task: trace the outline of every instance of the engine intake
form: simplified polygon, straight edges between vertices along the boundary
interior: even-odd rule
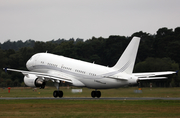
[[[39,78],[35,75],[31,74],[27,74],[29,75],[24,76],[24,82],[27,86],[32,87],[39,87],[43,89],[45,88],[45,83],[46,85],[45,81],[42,80],[44,79]]]

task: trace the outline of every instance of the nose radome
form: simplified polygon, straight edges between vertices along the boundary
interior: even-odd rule
[[[30,70],[31,62],[29,59],[26,63],[26,67],[29,71]]]

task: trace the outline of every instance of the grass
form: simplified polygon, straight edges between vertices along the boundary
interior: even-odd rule
[[[180,101],[154,100],[146,100],[148,101],[141,100],[135,101],[127,100],[129,101],[121,100],[123,101],[115,100],[65,100],[55,99],[53,100],[1,100],[0,103],[0,116],[1,118],[10,117],[14,118],[18,117],[44,117],[42,118],[65,117],[76,118],[83,117],[88,118],[95,117],[99,118],[110,117],[115,118],[119,117],[128,118],[135,118],[133,117],[142,118],[148,118],[152,117],[165,118],[175,118],[180,117],[180,111],[179,113],[180,105]]]
[[[89,100],[68,100],[56,99],[46,100],[40,99],[38,100],[0,100],[0,118],[7,118],[9,117],[14,118],[26,118],[33,117],[37,118],[41,117],[46,118],[66,117],[75,118],[85,117],[86,118],[90,118],[94,117],[101,118],[107,117],[116,118],[120,117],[125,118],[153,118],[151,117],[160,118],[180,118],[180,100],[103,100],[99,99]],[[134,93],[134,90],[138,89],[135,87],[128,87],[130,88],[109,89],[105,90],[101,90],[102,97],[180,97],[180,88],[152,88],[152,91],[148,88],[142,88],[142,93]],[[12,88],[9,94],[7,89],[0,89],[0,97],[52,97],[52,93],[56,89],[52,87],[48,87],[44,89],[38,89],[34,92],[32,88]],[[70,88],[65,87],[60,89],[64,91],[64,97],[90,97],[91,89],[82,88],[83,92],[81,93],[72,93]]]
[[[122,88],[114,89],[100,90],[102,95],[101,97],[180,97],[180,88],[151,88],[153,89],[147,88],[142,88],[142,93],[135,93],[134,91],[138,89],[137,87],[130,87],[128,88]],[[53,95],[52,94],[55,89],[54,87],[47,87],[44,89],[38,89],[35,91],[32,90],[34,89],[27,87],[27,88],[22,87],[20,88],[11,88],[10,93],[8,93],[8,89],[0,89],[0,97],[53,97]],[[83,92],[81,93],[72,93],[71,91],[72,89],[70,88],[64,87],[60,89],[64,92],[64,97],[91,97],[91,93],[92,89],[84,88],[79,88],[77,89],[82,89]]]

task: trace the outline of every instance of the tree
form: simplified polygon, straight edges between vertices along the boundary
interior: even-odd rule
[[[33,54],[43,52],[48,52],[73,58],[95,63],[98,64],[111,67],[115,64],[129,43],[132,37],[136,36],[141,37],[141,40],[136,60],[136,64],[134,72],[162,71],[165,70],[178,70],[180,62],[180,58],[179,54],[180,50],[180,27],[175,28],[174,30],[164,27],[157,30],[157,33],[152,35],[148,33],[141,31],[133,33],[130,37],[112,35],[107,38],[99,37],[100,38],[93,37],[90,39],[83,41],[83,39],[76,39],[72,38],[68,40],[62,39],[53,40],[46,42],[35,41],[30,39],[24,42],[20,41],[14,41],[8,40],[2,44],[0,44],[0,58],[1,68],[8,67],[20,69],[26,69],[26,62]],[[14,81],[17,80],[22,83],[23,75],[19,73],[12,73],[8,75],[0,68],[0,79],[3,79],[2,86],[5,80],[10,79]],[[165,81],[163,84],[174,86],[179,86],[179,76],[171,76],[173,80]],[[163,86],[158,80],[156,84],[158,86]]]
[[[174,61],[169,58],[155,58],[149,57],[151,58],[147,58],[145,61],[137,63],[135,66],[134,72],[155,72],[166,71],[173,70],[171,71],[178,70],[179,70],[179,64],[174,62]],[[172,78],[167,80],[161,81],[155,81],[155,85],[157,86],[161,85],[166,86],[170,86],[169,82],[170,84],[171,82],[171,86],[178,86],[180,83],[179,76],[172,75],[170,78]],[[143,83],[147,85],[148,81],[144,82]],[[176,85],[173,83],[177,83]]]

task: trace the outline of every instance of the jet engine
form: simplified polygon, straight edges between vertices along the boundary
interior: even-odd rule
[[[24,82],[27,86],[32,87],[39,87],[43,89],[45,88],[45,80],[44,82],[42,78],[38,78],[36,75],[32,74],[27,74],[29,75],[24,76]]]

